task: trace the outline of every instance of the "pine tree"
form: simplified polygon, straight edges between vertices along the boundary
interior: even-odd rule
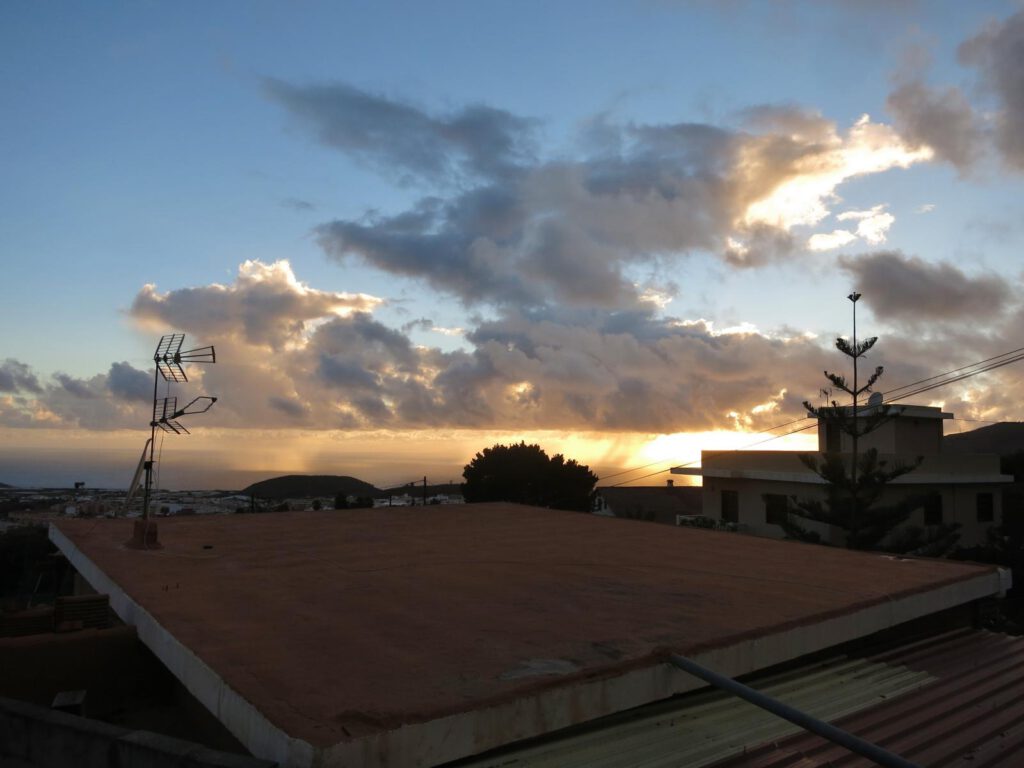
[[[789,537],[809,541],[820,541],[820,534],[807,528],[795,518],[822,523],[839,528],[846,533],[846,547],[854,549],[876,549],[889,547],[904,552],[926,549],[929,555],[940,543],[947,551],[956,540],[955,528],[948,526],[930,533],[917,529],[896,537],[889,536],[922,504],[921,496],[907,496],[886,504],[880,503],[887,485],[895,479],[916,469],[923,456],[910,463],[888,464],[874,447],[860,453],[858,444],[861,438],[877,429],[892,417],[888,406],[871,402],[866,408],[858,405],[859,398],[870,392],[883,373],[883,366],[877,366],[862,386],[858,380],[858,361],[877,343],[877,336],[858,342],[856,336],[856,303],[861,294],[853,293],[848,297],[854,304],[854,329],[852,341],[839,337],[834,345],[853,362],[853,383],[843,376],[825,371],[824,375],[834,387],[852,396],[852,408],[842,407],[833,399],[830,406],[816,407],[806,400],[803,405],[811,416],[851,438],[852,450],[848,463],[839,452],[826,452],[821,459],[805,453],[799,459],[826,482],[824,499],[791,499],[783,528]]]

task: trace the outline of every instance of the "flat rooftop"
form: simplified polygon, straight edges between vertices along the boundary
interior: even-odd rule
[[[111,594],[111,605],[165,664],[254,754],[288,765],[434,765],[703,686],[664,662],[668,652],[683,653],[725,674],[743,674],[998,592],[1007,586],[1006,574],[993,567],[874,554],[507,504],[472,504],[433,507],[170,518],[157,520],[162,549],[145,551],[125,547],[133,528],[130,520],[62,520],[51,525],[51,537],[94,588]]]

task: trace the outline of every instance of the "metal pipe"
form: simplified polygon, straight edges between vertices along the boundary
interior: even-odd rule
[[[154,375],[153,400],[153,418],[151,422],[151,435],[149,443],[149,457],[145,464],[145,478],[143,512],[143,519],[147,525],[147,534],[150,514],[152,475],[154,456],[155,430],[157,425],[156,418],[156,412],[159,380],[160,376],[158,358],[154,357],[155,370]]]
[[[677,654],[671,654],[670,661],[674,666],[748,702],[801,727],[872,761],[886,768],[920,768],[917,765],[880,747],[736,681],[700,665],[688,658]]]

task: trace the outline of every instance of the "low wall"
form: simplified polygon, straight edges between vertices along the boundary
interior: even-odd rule
[[[112,765],[121,768],[273,768],[276,763],[256,758],[215,751],[199,745],[149,732],[127,729],[10,699],[0,698],[0,765],[9,762],[42,768],[62,768],[71,765],[81,768],[107,768]]]
[[[48,707],[58,692],[66,690],[83,689],[88,691],[85,716],[101,717],[121,707],[139,675],[140,647],[134,627],[121,626],[103,630],[92,629],[65,633],[46,633],[14,638],[0,638],[0,695]]]

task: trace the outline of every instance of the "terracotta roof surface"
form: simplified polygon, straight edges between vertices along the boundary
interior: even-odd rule
[[[159,519],[160,551],[126,549],[133,523],[125,520],[63,520],[54,524],[81,554],[280,729],[315,746],[325,746],[408,723],[476,709],[575,680],[601,678],[661,662],[668,650],[689,654],[771,634],[993,573],[991,568],[969,564],[906,559],[708,531],[672,528],[508,504],[477,505],[173,518]]]

